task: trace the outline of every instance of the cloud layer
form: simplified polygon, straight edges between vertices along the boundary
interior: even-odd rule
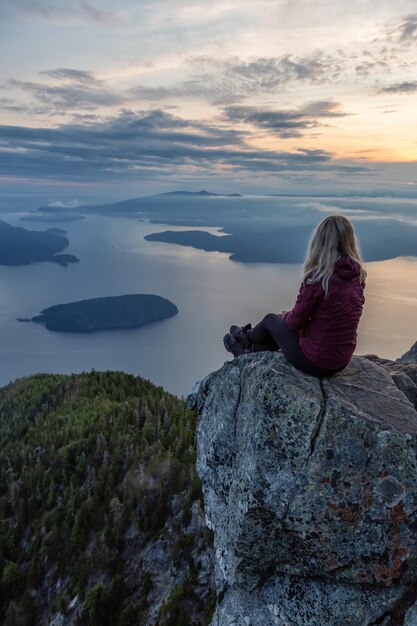
[[[292,151],[256,150],[249,146],[244,133],[233,129],[184,119],[161,110],[155,110],[135,113],[128,111],[106,121],[87,124],[74,124],[61,126],[57,128],[30,128],[6,126],[0,127],[0,161],[2,173],[6,175],[40,176],[47,171],[49,176],[76,179],[114,179],[119,177],[138,176],[149,172],[174,175],[192,169],[202,172],[227,171],[232,175],[235,171],[284,172],[336,172],[353,175],[359,172],[365,172],[367,168],[339,164],[333,160],[331,153],[316,149],[301,149]]]

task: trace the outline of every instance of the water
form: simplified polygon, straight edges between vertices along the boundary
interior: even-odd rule
[[[82,221],[58,225],[66,229],[71,245],[66,251],[79,257],[82,262],[63,268],[50,262],[18,267],[0,267],[0,384],[4,385],[15,378],[38,372],[70,373],[86,370],[122,370],[142,376],[178,395],[189,394],[194,382],[220,366],[230,357],[223,348],[221,339],[231,323],[257,322],[265,313],[290,309],[298,291],[300,265],[241,264],[230,261],[226,254],[206,252],[174,245],[144,241],[145,234],[166,230],[166,226],[140,222],[135,218],[119,218],[88,216]],[[369,275],[364,316],[359,330],[358,353],[373,352],[388,358],[395,358],[407,350],[417,338],[417,301],[415,289],[417,282],[417,258],[400,258],[367,265]],[[32,317],[48,306],[91,297],[121,295],[127,293],[153,293],[171,299],[180,308],[177,316],[139,329],[85,334],[50,333],[41,325],[17,322],[16,317]],[[33,229],[44,229],[48,225],[19,222],[17,213],[0,216],[7,222]]]

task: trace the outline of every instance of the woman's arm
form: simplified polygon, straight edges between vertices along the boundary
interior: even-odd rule
[[[284,323],[292,330],[301,330],[307,323],[312,314],[317,302],[322,296],[324,292],[321,282],[310,285],[305,283],[301,285],[295,304],[291,311],[287,312],[284,316]]]

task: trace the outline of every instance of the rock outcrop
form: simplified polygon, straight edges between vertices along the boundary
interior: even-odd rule
[[[417,380],[416,346],[395,363],[375,356],[355,357],[344,371],[331,378],[318,379],[301,373],[291,366],[280,353],[266,352],[238,357],[202,381],[189,398],[200,414],[197,432],[198,456],[197,467],[203,486],[207,525],[214,531],[216,571],[217,607],[212,626],[369,626],[373,624],[417,626],[417,616],[417,540]]]

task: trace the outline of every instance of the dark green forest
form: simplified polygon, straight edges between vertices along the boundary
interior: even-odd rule
[[[0,390],[0,623],[6,626],[28,626],[40,624],[106,626],[162,625],[198,626],[210,623],[214,605],[213,582],[210,533],[204,524],[200,486],[195,470],[195,415],[183,401],[142,379],[120,372],[94,372],[77,375],[38,375],[19,380]]]

